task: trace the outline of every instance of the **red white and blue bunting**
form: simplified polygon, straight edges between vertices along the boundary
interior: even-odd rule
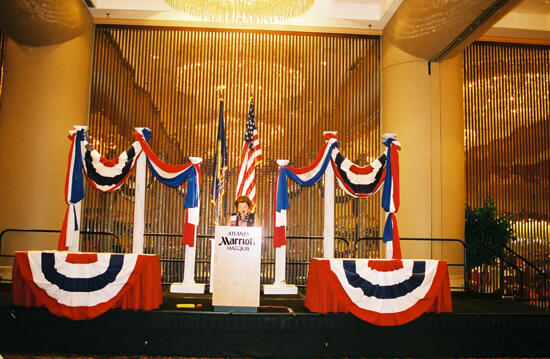
[[[316,260],[312,261],[306,294],[306,307],[315,312],[326,312],[333,311],[337,302],[338,311],[351,312],[358,317],[374,324],[386,326],[391,325],[399,325],[412,321],[427,311],[452,311],[446,262],[434,260],[402,260],[342,259]],[[328,297],[323,298],[322,292]],[[317,287],[327,285],[327,288]]]
[[[81,201],[84,196],[84,186],[82,170],[82,155],[80,149],[80,144],[84,139],[84,129],[76,131],[71,131],[69,135],[69,139],[71,143],[64,191],[65,193],[65,199],[68,205],[66,211],[63,222],[60,237],[58,244],[58,250],[67,250],[71,244],[67,242],[69,237],[68,232],[78,232],[79,214],[75,207],[76,204]]]
[[[196,227],[199,222],[199,199],[200,177],[200,168],[198,163],[189,163],[181,165],[169,165],[160,160],[147,143],[147,139],[151,137],[151,132],[147,129],[141,129],[134,132],[134,136],[141,146],[147,158],[147,162],[151,171],[156,178],[163,183],[171,187],[176,188],[186,182],[188,183],[184,206],[186,211],[182,243],[193,247],[195,243],[195,239]]]
[[[332,164],[339,186],[343,190],[349,195],[353,197],[366,197],[374,195],[382,186],[384,180],[386,160],[386,153],[383,153],[380,157],[369,164],[362,167],[355,164],[347,158],[336,148],[332,151]]]
[[[29,251],[18,265],[18,269],[25,280],[33,283],[33,292],[39,302],[55,314],[73,319],[90,319],[103,313],[112,307],[131,286],[143,272],[147,262],[147,255],[99,253],[76,254],[64,251]]]
[[[72,244],[67,241],[73,236],[68,233],[78,231],[78,216],[79,216],[74,206],[84,198],[84,184],[82,178],[82,169],[91,186],[96,189],[103,192],[111,192],[119,188],[127,179],[138,158],[142,151],[139,142],[135,141],[126,151],[120,154],[118,158],[108,160],[90,145],[85,132],[85,127],[78,130],[70,132],[69,138],[72,142],[69,158],[68,168],[66,177],[65,194],[68,206],[63,223],[58,244],[58,250],[77,250],[77,248],[71,248]]]
[[[352,196],[361,198],[370,196],[374,194],[383,186],[382,202],[382,206],[386,213],[386,218],[383,236],[383,241],[386,245],[386,258],[401,259],[401,254],[397,222],[395,215],[399,207],[399,172],[398,155],[397,151],[401,148],[399,143],[395,138],[395,134],[385,134],[383,143],[387,146],[386,151],[377,159],[366,166],[362,167],[355,164],[348,159],[336,148],[332,153],[332,164],[339,186],[348,194]]]
[[[147,143],[151,136],[151,132],[145,128],[141,128],[134,133],[135,141],[130,148],[121,154],[118,158],[110,160],[103,157],[90,146],[84,128],[77,131],[71,131],[69,138],[72,142],[69,158],[65,189],[65,196],[68,206],[65,216],[58,245],[58,250],[78,250],[69,240],[78,232],[79,214],[74,206],[84,198],[83,172],[93,188],[103,192],[110,192],[116,190],[125,182],[142,151],[144,150],[151,173],[163,183],[171,187],[178,187],[187,181],[188,185],[184,206],[186,211],[182,243],[194,247],[196,230],[199,220],[199,203],[200,169],[198,163],[190,163],[182,165],[169,165],[160,160]]]
[[[340,187],[348,194],[354,197],[364,198],[375,194],[383,185],[382,206],[387,213],[386,223],[384,229],[383,240],[386,244],[386,258],[401,259],[401,254],[397,224],[395,214],[399,207],[399,167],[397,150],[401,148],[393,133],[384,135],[384,143],[387,147],[385,152],[375,160],[366,166],[358,166],[345,157],[339,150],[336,135],[332,133],[325,133],[326,142],[310,165],[302,168],[295,168],[287,165],[279,168],[275,185],[274,226],[274,247],[278,248],[286,244],[286,212],[289,207],[287,184],[287,178],[290,178],[302,186],[310,186],[320,180],[330,160]]]
[[[302,186],[311,186],[321,179],[331,159],[331,155],[334,148],[338,146],[337,138],[332,134],[327,134],[325,139],[327,140],[325,144],[309,166],[301,168],[297,168],[290,166],[283,166],[279,168],[275,185],[275,198],[274,229],[273,242],[275,249],[286,244],[286,212],[289,207],[289,201],[287,184],[288,184],[287,178],[291,179]]]
[[[382,195],[382,206],[386,214],[386,219],[383,234],[383,242],[386,243],[386,258],[391,258],[398,259],[402,258],[397,224],[397,220],[395,214],[398,211],[400,202],[399,189],[399,159],[397,151],[401,149],[400,143],[395,139],[395,135],[389,134],[384,136],[384,143],[387,147],[386,153],[387,157],[386,164],[386,172],[384,180],[384,187]]]
[[[111,192],[119,188],[126,180],[135,164],[137,159],[141,153],[141,146],[136,140],[127,150],[120,154],[118,158],[112,159],[107,159],[101,156],[99,152],[91,147],[86,139],[80,143],[82,153],[83,163],[83,168],[89,183],[96,189],[102,192]]]

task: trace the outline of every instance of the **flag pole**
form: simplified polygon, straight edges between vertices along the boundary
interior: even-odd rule
[[[223,162],[222,147],[220,135],[220,125],[223,125],[223,118],[221,118],[223,107],[225,85],[219,85],[216,89],[218,96],[218,131],[216,145],[216,166],[214,176],[214,181],[218,183],[218,187],[213,189],[213,194],[215,191],[215,202],[213,198],[214,208],[214,221],[215,227],[223,223],[221,221],[223,209],[223,192],[224,180],[222,183],[218,182],[223,176],[223,171],[226,171],[223,167]],[[211,239],[211,248],[210,275],[209,292],[213,294],[214,288],[214,254],[215,250],[214,239]],[[225,138],[225,130],[223,135]]]
[[[221,221],[220,222],[221,214],[221,208],[223,208],[223,199],[220,195],[221,190],[218,188],[216,203],[215,216],[215,221],[216,225],[220,225]],[[218,86],[218,120],[223,107],[223,90],[222,86]],[[221,155],[220,153],[222,149],[218,147],[216,152],[217,160],[217,170],[216,168],[217,173],[216,177],[218,181],[221,176],[219,172],[221,171],[222,166],[220,163]],[[218,137],[216,146],[219,146],[219,139]],[[221,182],[217,184],[221,187]],[[218,128],[220,125],[218,121]]]
[[[216,225],[222,224],[223,204],[224,200],[223,195],[219,194],[224,192],[221,187],[218,191],[217,198],[215,204],[215,213],[214,220]],[[218,97],[218,119],[220,116],[220,112],[224,108],[220,106],[220,102],[224,102],[224,91],[226,87],[225,85],[220,85],[217,87]],[[218,147],[216,152],[217,156],[217,170],[218,172],[215,178],[220,179],[222,174],[219,172],[224,171],[223,166],[220,162],[221,162],[221,153],[222,149]],[[218,122],[218,127],[220,125]],[[219,184],[220,186],[223,184]]]

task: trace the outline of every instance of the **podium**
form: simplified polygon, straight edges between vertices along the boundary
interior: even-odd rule
[[[213,284],[212,303],[216,312],[256,312],[260,302],[260,279],[261,257],[262,231],[261,227],[216,226],[215,231],[215,237],[212,245],[213,251]]]

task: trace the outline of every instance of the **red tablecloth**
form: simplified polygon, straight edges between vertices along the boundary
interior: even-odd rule
[[[135,254],[117,255],[106,253],[75,253],[52,251],[15,252],[15,260],[13,265],[12,284],[13,302],[15,306],[36,307],[43,306],[56,315],[76,320],[92,319],[113,308],[150,310],[158,308],[162,303],[162,291],[159,255],[139,255]]]
[[[422,260],[378,260],[356,259],[311,259],[306,290],[305,305],[310,311],[320,313],[338,312],[351,313],[360,318],[373,324],[387,326],[404,324],[417,318],[425,312],[452,312],[452,305],[447,265],[446,261]]]

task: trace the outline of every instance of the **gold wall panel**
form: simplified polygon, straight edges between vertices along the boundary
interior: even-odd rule
[[[464,82],[466,177],[467,203],[473,207],[480,207],[486,197],[494,199],[500,212],[512,218],[517,239],[511,245],[514,250],[548,273],[550,269],[550,71],[550,47],[477,42],[464,51]]]
[[[4,59],[7,40],[7,37],[4,32],[0,30],[0,105],[1,107],[2,93],[4,74]]]
[[[175,164],[187,162],[190,155],[204,158],[201,170],[201,221],[197,232],[201,235],[214,234],[210,194],[217,128],[217,86],[225,85],[225,121],[228,162],[225,194],[225,218],[229,217],[235,190],[240,152],[248,109],[248,98],[253,87],[256,119],[264,160],[256,171],[258,199],[256,216],[266,236],[272,235],[273,190],[278,159],[289,159],[292,166],[308,165],[324,142],[322,132],[326,130],[338,130],[341,151],[353,161],[364,165],[380,154],[380,90],[379,37],[267,32],[112,26],[96,26],[91,90],[90,127],[91,142],[106,157],[116,156],[132,142],[133,127],[147,126],[152,130],[151,146],[164,162]],[[120,190],[110,194],[98,193],[87,187],[84,207],[83,224],[86,229],[114,231],[124,239],[120,250],[127,251],[131,248],[134,175]],[[185,188],[175,190],[155,181],[149,173],[146,194],[145,233],[182,233],[184,215],[183,208]],[[354,199],[336,189],[336,235],[352,242],[358,238],[378,236],[380,201],[379,195],[369,199]],[[319,183],[307,188],[290,184],[289,236],[321,236],[323,232],[323,184]],[[163,251],[171,258],[183,258],[179,238],[172,237],[164,249],[152,244],[151,251]],[[307,254],[297,244],[289,247],[289,251],[298,251],[300,259]]]

